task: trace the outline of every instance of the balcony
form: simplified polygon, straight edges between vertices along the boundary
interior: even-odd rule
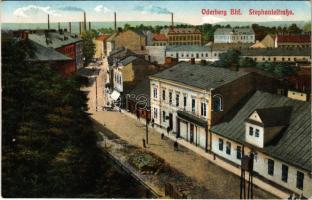
[[[193,123],[203,127],[206,127],[208,123],[207,119],[200,117],[196,115],[195,114],[195,113],[188,112],[182,109],[179,109],[177,112],[179,118],[180,116],[180,118]]]

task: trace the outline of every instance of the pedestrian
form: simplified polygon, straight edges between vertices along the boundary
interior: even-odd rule
[[[170,127],[168,125],[167,129],[167,133],[169,136]]]
[[[161,137],[162,141],[164,138],[164,134],[162,132]]]
[[[146,146],[145,139],[142,140],[143,144],[143,147],[146,148]]]
[[[178,144],[176,140],[174,143],[174,150],[177,151],[178,151]]]

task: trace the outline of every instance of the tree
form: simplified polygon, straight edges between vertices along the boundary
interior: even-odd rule
[[[287,31],[290,33],[298,34],[303,32],[302,31],[296,24],[292,24],[288,27]]]
[[[244,58],[240,58],[239,62],[239,66],[242,67],[255,67],[257,63],[251,58],[247,57],[242,57]]]
[[[226,52],[219,55],[219,59],[216,63],[215,61],[215,66],[218,67],[229,68],[238,70],[239,66],[240,52],[236,50],[232,49],[231,49]]]
[[[303,31],[306,32],[311,32],[311,22],[309,22],[305,24],[303,28]]]
[[[131,29],[131,25],[127,23],[124,25],[124,30],[127,31],[127,30]]]
[[[95,43],[94,45],[93,40],[94,36],[92,32],[84,32],[82,36],[83,44],[83,52],[84,62],[84,66],[87,66],[92,60],[95,53]]]

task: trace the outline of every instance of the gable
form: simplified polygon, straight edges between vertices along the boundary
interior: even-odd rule
[[[254,111],[249,117],[248,119],[259,122],[260,123],[262,123],[262,121],[258,113],[256,112],[258,111]]]

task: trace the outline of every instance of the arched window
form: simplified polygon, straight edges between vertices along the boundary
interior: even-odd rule
[[[223,109],[223,100],[221,95],[217,94],[218,95],[214,95],[213,98],[213,103],[212,101],[213,105],[213,111],[218,112],[218,111],[222,111]]]

